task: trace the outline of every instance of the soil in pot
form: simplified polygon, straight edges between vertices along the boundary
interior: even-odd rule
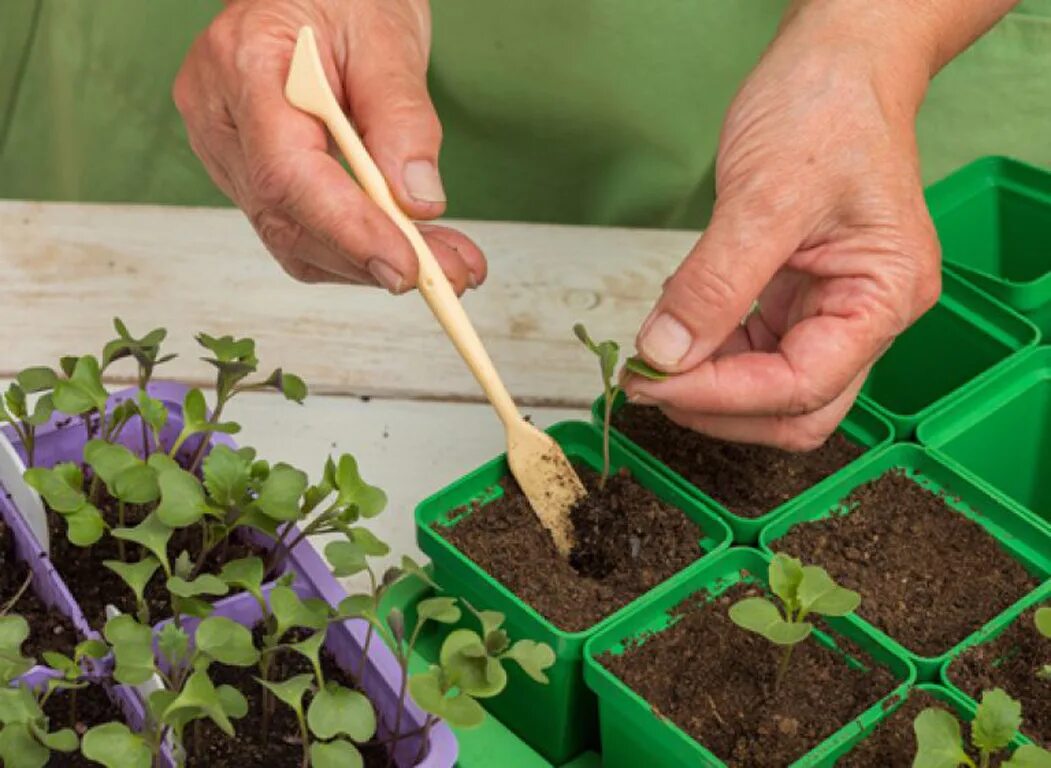
[[[864,450],[836,432],[822,447],[807,453],[794,453],[767,447],[727,442],[703,435],[676,425],[655,408],[627,404],[613,416],[613,425],[634,442],[735,514],[747,518],[757,518],[795,497],[856,459]]]
[[[708,603],[705,598],[687,601],[676,610],[679,622],[618,655],[601,655],[598,660],[650,704],[657,715],[670,720],[732,768],[768,768],[792,763],[895,688],[898,682],[887,669],[856,653],[867,669],[854,669],[839,655],[811,638],[795,647],[786,679],[778,691],[774,686],[780,653],[770,642],[733,624],[728,616],[729,606],[746,595],[759,594],[758,588],[738,585]]]
[[[1039,678],[1037,672],[1051,662],[1051,641],[1039,634],[1034,625],[1035,608],[1026,612],[994,640],[988,643],[968,649],[949,666],[948,673],[950,681],[974,699],[979,699],[982,691],[999,687],[1021,702],[1024,720],[1023,733],[1046,748],[1051,748],[1051,680]]]
[[[244,693],[249,704],[248,716],[234,722],[235,738],[228,737],[209,721],[202,721],[194,728],[187,729],[188,768],[269,768],[273,766],[299,766],[302,759],[302,744],[300,730],[294,712],[280,701],[275,700],[268,731],[263,726],[263,688],[255,681],[259,669],[214,665],[209,669],[214,685],[229,684]],[[313,673],[310,664],[304,657],[292,652],[278,654],[271,675],[272,679],[284,680],[301,673]],[[364,768],[387,768],[388,752],[383,744],[374,742],[366,745],[357,745],[364,759]],[[358,689],[354,679],[338,666],[330,654],[322,650],[322,668],[327,680],[333,680],[346,687]],[[286,642],[294,642],[307,636],[293,631]],[[309,692],[304,699],[304,708],[309,705]],[[259,644],[259,628],[253,631]],[[194,752],[193,738],[199,740]]]
[[[46,650],[56,651],[71,657],[78,639],[76,629],[69,619],[43,602],[34,591],[31,581],[27,583],[31,573],[28,565],[16,559],[13,533],[0,519],[0,608],[6,612],[21,615],[29,623],[30,635],[22,647],[24,654],[40,661],[40,654]]]
[[[43,707],[53,730],[65,727],[72,727],[80,737],[91,727],[109,722],[123,722],[124,716],[119,707],[114,704],[100,685],[90,685],[85,688],[77,690],[75,700],[75,712],[73,708],[74,699],[69,691],[53,694]],[[92,766],[97,768],[98,763],[85,758],[78,752],[71,754],[53,753],[48,765],[57,768],[76,768]]]
[[[943,495],[924,488],[900,470],[893,470],[855,489],[843,503],[852,510],[849,515],[835,515],[823,520],[796,525],[784,536],[770,544],[771,548],[825,568],[837,582],[860,593],[863,599],[857,613],[914,653],[929,657],[945,653],[1038,585],[1022,566],[1009,555],[985,529],[950,508]]]
[[[925,709],[932,707],[949,710],[948,706],[922,690],[916,689],[911,692],[907,700],[890,715],[881,721],[873,733],[835,763],[838,768],[912,768],[917,745],[913,724],[917,716]]]
[[[435,529],[458,549],[558,627],[568,632],[585,630],[703,556],[700,542],[704,535],[700,527],[679,510],[665,503],[639,484],[624,470],[611,476],[603,489],[599,488],[599,474],[580,466],[576,467],[590,493],[570,512],[577,540],[569,561],[560,556],[513,477],[502,481],[503,496],[477,509],[450,528],[436,523]],[[449,515],[453,519],[464,513],[462,507]]]

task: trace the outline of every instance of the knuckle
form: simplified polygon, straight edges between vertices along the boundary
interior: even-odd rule
[[[251,217],[251,221],[260,238],[271,252],[280,257],[286,256],[293,253],[303,233],[302,227],[290,218],[271,208],[262,208],[254,213]],[[302,264],[299,260],[292,260],[297,263]]]
[[[262,157],[251,163],[250,162],[248,184],[265,208],[284,208],[292,198],[297,179],[297,173],[293,164],[285,158],[277,157]]]
[[[788,421],[780,421],[781,426],[776,442],[784,450],[796,453],[806,453],[816,450],[822,446],[828,438],[828,434],[822,431],[817,431],[805,425]]]
[[[708,261],[701,259],[694,259],[687,262],[681,267],[678,275],[670,283],[669,288],[673,294],[678,293],[678,298],[689,306],[697,305],[718,308],[731,308],[737,299],[737,288],[731,281]]]
[[[285,272],[295,280],[302,283],[311,284],[321,282],[321,276],[320,271],[311,265],[298,259],[278,259],[278,262]]]
[[[228,52],[236,49],[236,28],[228,14],[220,14],[208,25],[203,34],[203,39],[206,45],[214,52]]]

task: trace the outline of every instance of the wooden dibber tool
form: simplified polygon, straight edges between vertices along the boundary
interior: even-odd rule
[[[286,98],[297,108],[320,119],[331,133],[360,185],[370,197],[396,224],[412,245],[419,260],[418,289],[479,383],[502,421],[506,432],[510,468],[541,522],[551,534],[560,553],[568,556],[573,541],[569,510],[573,503],[586,494],[584,487],[561,448],[552,438],[523,419],[502,381],[454,291],[418,229],[396,203],[384,178],[335,98],[323,69],[312,29],[304,26],[299,33],[285,89]]]

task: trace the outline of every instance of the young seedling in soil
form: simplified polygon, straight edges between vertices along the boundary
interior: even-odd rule
[[[583,324],[574,325],[574,333],[584,346],[598,357],[603,387],[604,405],[603,436],[603,470],[600,482],[600,489],[604,489],[610,473],[610,434],[613,405],[622,388],[613,381],[621,379],[624,370],[655,380],[664,378],[665,374],[654,369],[638,356],[629,357],[625,362],[623,371],[618,377],[617,373],[620,351],[619,344],[611,340],[593,342]]]
[[[32,367],[19,372],[0,401],[0,422],[9,422],[25,448],[27,466],[32,467],[35,460],[35,440],[37,428],[48,422],[55,410],[51,392],[57,380],[57,375],[48,367]],[[37,395],[36,400],[31,407],[28,395]]]
[[[811,565],[804,566],[798,559],[781,554],[775,554],[769,566],[769,583],[771,591],[779,599],[781,607],[766,597],[747,597],[733,604],[729,610],[729,617],[739,627],[762,636],[782,649],[775,681],[775,691],[780,690],[788,671],[794,646],[810,636],[814,625],[806,620],[808,616],[815,615],[830,617],[846,616],[856,610],[860,603],[860,594],[837,585],[822,567]]]
[[[993,759],[1005,754],[1022,723],[1021,703],[1008,696],[1001,688],[983,692],[975,718],[971,725],[971,745],[978,756],[977,764],[971,757],[965,747],[959,722],[955,716],[940,708],[929,708],[922,711],[913,723],[918,746],[913,768],[991,768]],[[1034,745],[1024,745],[1000,763],[1001,768],[1051,768],[1051,752]]]

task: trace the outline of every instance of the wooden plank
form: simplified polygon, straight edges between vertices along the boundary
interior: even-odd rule
[[[0,376],[68,354],[95,350],[110,333],[110,318],[121,315],[133,330],[165,325],[180,358],[164,370],[167,377],[199,383],[211,375],[200,362],[191,336],[198,331],[251,335],[259,341],[263,365],[280,365],[303,376],[316,392],[478,401],[480,391],[417,294],[396,298],[368,288],[300,285],[285,276],[258,243],[249,225],[237,211],[216,209],[0,202],[0,304],[5,310]],[[461,224],[487,251],[491,263],[489,283],[466,300],[468,309],[513,394],[524,403],[583,404],[597,388],[594,366],[571,335],[573,322],[586,322],[594,334],[630,343],[663,282],[697,237],[693,233],[479,222]]]

